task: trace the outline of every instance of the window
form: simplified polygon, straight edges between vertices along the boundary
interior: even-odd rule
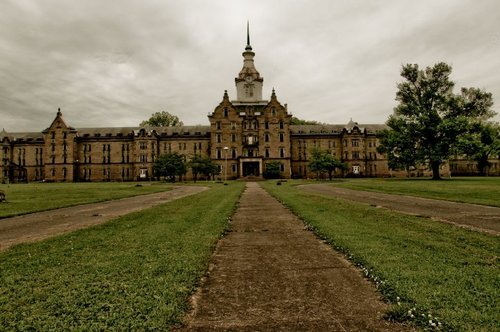
[[[284,122],[282,121],[279,122],[279,127],[280,129],[284,129]]]
[[[359,159],[360,156],[359,152],[355,151],[353,152],[352,153],[352,159]]]
[[[216,123],[216,128],[217,130],[221,130],[221,123],[222,122],[218,121]]]
[[[351,143],[352,143],[352,147],[359,147],[359,140],[357,139],[353,139]]]
[[[231,155],[232,159],[236,159],[237,157],[237,152],[235,148],[232,148],[231,151]]]
[[[219,148],[217,148],[216,151],[216,159],[222,159],[222,150]]]
[[[265,158],[269,158],[270,156],[270,152],[269,148],[266,148],[265,151]]]
[[[228,109],[226,108],[225,107],[223,113],[225,118],[226,117],[228,116]]]
[[[236,173],[237,171],[237,164],[232,164],[232,173]]]
[[[234,130],[236,129],[236,122],[232,121],[234,122],[231,122],[231,129]]]
[[[359,174],[360,172],[360,166],[354,165],[356,166],[352,166],[353,175],[354,174]]]
[[[265,133],[264,137],[264,141],[267,142],[269,142],[270,138],[270,137],[269,133]]]
[[[221,134],[216,134],[216,141],[217,143],[221,143],[222,139],[221,138]]]
[[[280,148],[279,150],[280,158],[284,158],[285,156],[285,150],[284,148]]]
[[[280,164],[280,171],[283,172],[285,171],[285,165],[284,164]]]
[[[265,124],[265,129],[269,129],[269,122],[267,121],[265,121],[264,126]]]
[[[231,142],[234,142],[232,143],[236,142],[236,134],[231,134]]]
[[[280,142],[284,142],[284,133],[279,133],[279,138]]]

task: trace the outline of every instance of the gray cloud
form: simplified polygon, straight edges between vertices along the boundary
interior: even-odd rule
[[[68,123],[76,127],[136,125],[152,113],[163,109],[178,115],[188,124],[208,124],[206,116],[220,102],[224,89],[235,97],[234,78],[242,66],[241,54],[245,44],[245,24],[247,19],[251,21],[252,45],[256,53],[255,64],[265,79],[264,96],[268,97],[274,86],[281,101],[289,104],[290,112],[302,118],[332,123],[346,123],[351,117],[358,122],[382,123],[392,111],[400,67],[405,63],[418,63],[424,67],[443,60],[454,66],[453,78],[458,86],[478,86],[500,96],[500,77],[495,74],[500,64],[500,6],[496,0],[476,2],[471,0],[411,1],[370,1],[366,0],[342,1],[290,1],[286,4],[264,1],[144,1],[132,0],[112,1],[16,0],[0,2],[0,126],[9,131],[38,131],[48,126],[60,106]]]

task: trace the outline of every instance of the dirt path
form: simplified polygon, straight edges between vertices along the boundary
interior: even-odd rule
[[[255,183],[248,183],[233,219],[230,233],[219,241],[208,276],[193,299],[194,310],[188,318],[184,331],[391,331],[408,331],[404,326],[386,323],[381,317],[387,307],[379,298],[372,284],[365,280],[355,268],[329,246],[318,240],[312,232],[305,230],[302,222]]]
[[[144,195],[98,203],[87,204],[36,213],[15,217],[0,220],[0,251],[21,243],[38,241],[53,236],[102,223],[114,218],[163,203],[200,192],[209,188],[206,187],[191,186],[179,186],[170,191]]]
[[[337,196],[342,198],[364,203],[397,211],[409,214],[427,217],[440,221],[451,223],[458,226],[489,233],[495,235],[500,235],[500,208],[464,203],[459,203],[441,200],[422,198],[411,196],[396,195],[374,192],[354,190],[332,186],[327,184],[309,184],[298,186],[304,190],[317,193]]]

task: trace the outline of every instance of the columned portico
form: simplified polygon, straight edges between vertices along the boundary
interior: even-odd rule
[[[242,157],[244,158],[240,158],[239,165],[240,170],[240,174],[242,177],[251,176],[262,176],[263,170],[263,165],[262,158],[259,157],[255,158],[246,158]]]

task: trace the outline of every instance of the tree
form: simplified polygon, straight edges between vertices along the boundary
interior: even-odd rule
[[[500,155],[500,128],[498,123],[490,122],[478,122],[472,124],[468,133],[461,136],[458,142],[457,152],[462,153],[472,160],[476,161],[478,170],[481,175],[487,175],[487,170],[492,164],[488,161],[491,157]]]
[[[392,155],[405,159],[410,154],[415,154],[415,163],[428,164],[433,173],[433,179],[440,179],[439,171],[441,163],[448,159],[453,152],[460,136],[465,134],[469,131],[471,122],[478,118],[487,119],[496,114],[490,110],[493,103],[491,94],[475,88],[462,88],[460,94],[454,95],[453,90],[454,84],[449,78],[452,68],[445,63],[438,63],[432,67],[428,67],[424,70],[420,70],[417,64],[409,64],[402,67],[401,75],[405,80],[397,85],[396,99],[399,103],[386,123],[390,129],[380,134],[381,141],[386,143],[382,149],[399,152]],[[396,159],[395,164],[401,164],[401,160]]]
[[[163,111],[161,112],[157,112],[153,114],[152,115],[149,119],[141,122],[140,126],[166,127],[177,126],[183,126],[183,122],[176,116],[169,113],[170,112]]]
[[[191,168],[193,175],[193,179],[195,183],[197,180],[198,174],[202,174],[209,178],[219,172],[218,166],[214,163],[212,161],[209,157],[203,157],[199,155],[195,155],[189,162],[189,167]]]
[[[290,121],[290,124],[293,125],[319,125],[322,124],[316,121],[306,120],[300,119],[294,116],[293,115]]]
[[[281,177],[281,162],[279,161],[271,161],[265,164],[265,166],[264,177],[268,179],[276,179]]]
[[[154,169],[156,176],[165,176],[165,179],[169,179],[173,182],[175,182],[175,177],[178,175],[180,179],[186,173],[187,169],[185,161],[183,156],[175,152],[161,155],[157,159],[154,164]]]
[[[310,170],[317,173],[317,178],[319,179],[321,173],[328,173],[329,180],[331,181],[333,177],[334,173],[336,169],[345,169],[346,165],[332,155],[330,151],[326,150],[322,150],[318,148],[311,149],[311,160],[308,165]]]
[[[388,120],[388,124],[391,130],[385,129],[378,134],[380,144],[377,148],[377,151],[382,154],[387,154],[388,163],[389,169],[405,169],[409,178],[410,172],[412,168],[416,168],[418,164],[417,155],[417,149],[416,142],[412,139],[411,132],[411,127],[406,124],[404,120],[400,118],[393,117]]]

